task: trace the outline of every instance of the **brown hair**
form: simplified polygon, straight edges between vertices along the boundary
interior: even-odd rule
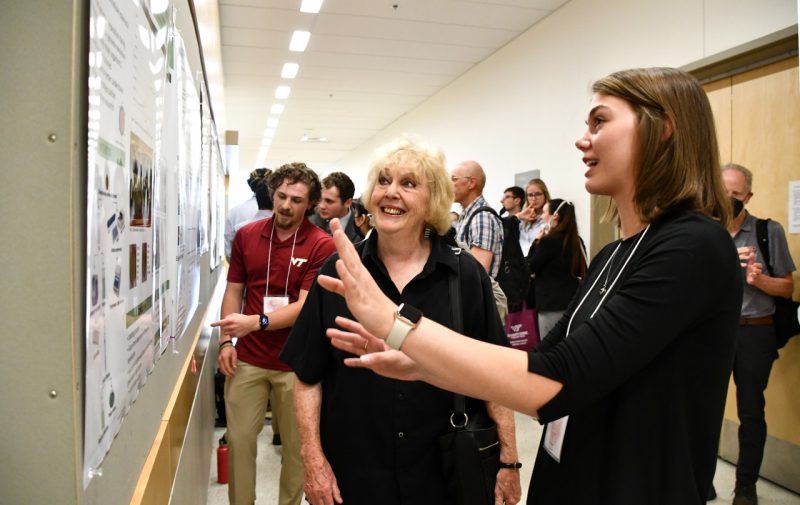
[[[719,220],[726,227],[731,217],[730,202],[726,195],[719,170],[718,147],[712,111],[707,97],[700,83],[690,75],[674,68],[645,68],[619,71],[597,81],[591,86],[594,92],[623,99],[631,105],[638,118],[638,145],[634,176],[635,180],[634,203],[641,219],[646,222],[653,222],[669,212],[680,208],[697,211]],[[616,215],[616,207],[610,207],[611,215]]]
[[[308,187],[309,206],[306,212],[306,216],[312,214],[321,196],[321,183],[316,173],[302,162],[294,162],[283,165],[270,175],[269,181],[270,193],[274,194],[275,190],[285,181],[289,184],[302,183]]]

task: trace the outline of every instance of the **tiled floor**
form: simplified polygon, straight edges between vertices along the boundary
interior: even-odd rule
[[[277,481],[280,469],[280,448],[271,445],[272,431],[270,426],[266,426],[259,437],[258,452],[258,476],[257,487],[258,505],[277,505]],[[521,414],[516,414],[518,448],[523,466],[521,470],[521,477],[523,492],[521,503],[525,503],[532,467],[542,430],[538,423]],[[761,479],[757,485],[760,505],[800,505],[800,496],[767,481]],[[718,496],[711,504],[729,504],[732,500],[735,477],[735,467],[719,459],[714,483]],[[212,457],[211,481],[209,487],[207,505],[228,505],[227,486],[217,483],[216,452]],[[224,429],[216,429],[215,440],[219,439],[224,433]]]

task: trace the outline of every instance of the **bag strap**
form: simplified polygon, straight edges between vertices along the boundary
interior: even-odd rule
[[[463,334],[463,318],[460,291],[460,258],[461,248],[453,247],[453,251],[457,259],[455,272],[449,272],[448,279],[449,283],[451,311],[453,320],[453,329],[457,332]],[[453,413],[450,420],[454,428],[465,428],[468,420],[466,413],[465,396],[455,393],[453,394],[454,404]],[[454,422],[463,418],[463,425]]]
[[[468,218],[464,226],[464,230],[467,230],[464,236],[465,240],[469,231],[469,227],[473,218],[479,213],[484,211],[489,212],[495,216],[500,221],[500,225],[502,229],[502,220],[495,210],[489,206],[482,206],[473,211],[471,215]]]
[[[769,219],[757,219],[756,226],[756,236],[758,245],[766,264],[770,276],[775,277],[774,272],[771,264],[769,244],[768,225]]]

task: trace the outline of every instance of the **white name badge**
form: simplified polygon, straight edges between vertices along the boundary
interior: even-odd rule
[[[550,456],[558,462],[560,463],[561,454],[566,430],[569,415],[564,417],[548,423],[545,431],[543,447]]]
[[[264,314],[268,314],[280,308],[288,306],[289,302],[288,296],[269,296],[265,297],[264,296],[263,311]]]

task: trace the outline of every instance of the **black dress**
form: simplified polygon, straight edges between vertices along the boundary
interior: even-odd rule
[[[321,288],[314,282],[280,358],[292,367],[300,380],[309,384],[322,383],[322,397],[320,432],[323,450],[333,469],[345,503],[370,505],[379,504],[436,505],[452,503],[452,497],[446,496],[436,438],[451,430],[449,418],[453,408],[453,394],[422,382],[399,381],[382,377],[369,370],[345,367],[343,360],[351,355],[333,348],[325,334],[326,328],[335,326],[334,319],[337,315],[353,318],[342,298]],[[508,345],[497,312],[489,279],[483,267],[469,254],[456,256],[439,236],[432,237],[432,250],[423,271],[406,286],[402,293],[398,292],[377,254],[378,233],[374,231],[367,240],[357,246],[363,262],[383,292],[395,303],[407,302],[421,310],[425,316],[448,327],[452,327],[448,279],[448,272],[454,271],[459,260],[461,292],[466,335],[500,345]],[[484,401],[468,399],[467,410],[475,415],[486,415]],[[339,255],[333,255],[319,273],[336,277],[334,264]]]
[[[592,263],[586,279],[563,318],[536,351],[529,354],[529,370],[563,383],[563,390],[539,411],[540,421],[549,422],[569,414],[560,463],[540,447],[528,495],[528,504],[575,505],[688,505],[705,503],[713,472],[728,382],[732,365],[742,294],[741,268],[729,233],[717,223],[694,212],[668,216],[650,227],[634,252],[641,234],[605,247]],[[630,260],[598,311],[591,317],[601,298],[604,283],[608,290],[628,256]],[[565,338],[569,318],[574,312],[569,337]]]

